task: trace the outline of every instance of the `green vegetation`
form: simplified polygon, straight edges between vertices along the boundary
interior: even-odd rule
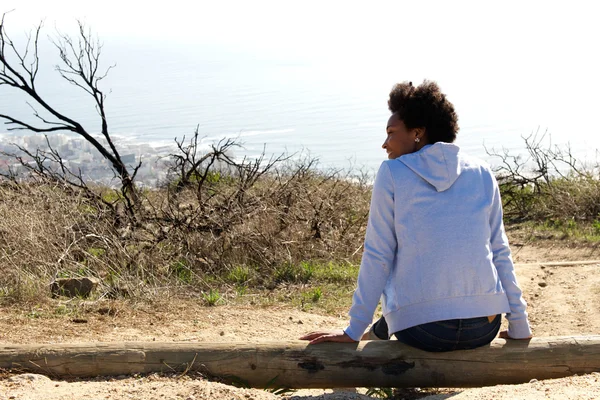
[[[276,268],[274,277],[275,283],[280,283],[284,282],[293,283],[308,283],[313,275],[315,267],[314,264],[306,262],[301,262],[300,264],[296,264],[286,263]]]
[[[215,306],[222,298],[220,294],[217,290],[210,289],[208,292],[203,292],[202,296],[207,306]]]
[[[244,266],[236,266],[228,273],[227,280],[232,283],[237,285],[244,286],[250,282],[251,276],[251,271],[248,267]]]
[[[394,389],[392,388],[369,388],[365,394],[372,397],[383,399],[395,399]]]
[[[171,266],[171,270],[174,275],[177,279],[179,281],[184,284],[192,284],[192,272],[190,268],[186,265],[185,261],[177,261]]]
[[[320,287],[316,287],[309,292],[309,298],[310,298],[312,302],[318,302],[321,298],[323,294],[323,292],[321,288]]]

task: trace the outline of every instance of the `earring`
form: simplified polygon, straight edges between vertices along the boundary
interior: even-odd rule
[[[416,137],[415,140],[416,143],[419,143],[420,142],[420,138]]]

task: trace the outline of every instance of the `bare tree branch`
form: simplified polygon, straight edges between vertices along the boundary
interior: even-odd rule
[[[103,157],[109,161],[120,180],[123,193],[128,202],[128,210],[133,217],[134,207],[137,203],[137,191],[133,179],[140,166],[135,167],[132,175],[123,161],[109,133],[104,101],[105,96],[98,86],[99,82],[104,79],[113,66],[109,67],[103,75],[98,75],[99,61],[102,47],[98,40],[94,41],[91,32],[79,21],[79,34],[77,45],[70,36],[58,33],[58,37],[53,42],[58,51],[63,66],[56,66],[56,69],[62,78],[83,90],[92,97],[101,120],[101,133],[108,146],[104,145],[93,136],[78,122],[57,111],[53,106],[46,102],[35,86],[39,65],[39,39],[42,25],[40,22],[34,34],[28,34],[26,48],[21,54],[5,32],[4,14],[0,23],[0,86],[5,85],[26,94],[58,121],[51,121],[41,116],[32,105],[33,115],[45,125],[53,125],[38,127],[6,114],[0,114],[0,119],[10,126],[9,130],[29,130],[33,132],[43,132],[68,131],[76,133],[81,136],[95,148]],[[7,49],[10,49],[18,61],[15,66],[8,58]]]
[[[0,118],[7,120],[6,124],[13,125],[17,125],[17,127],[12,127],[8,128],[9,131],[18,130],[29,130],[36,133],[47,132],[61,131],[68,130],[75,132],[75,130],[68,126],[64,125],[48,128],[41,128],[35,127],[22,121],[0,113]]]

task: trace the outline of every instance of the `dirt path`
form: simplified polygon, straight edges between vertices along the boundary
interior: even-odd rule
[[[257,341],[274,338],[293,339],[310,330],[321,328],[343,328],[347,321],[343,312],[338,316],[325,316],[283,307],[200,307],[193,300],[150,305],[125,306],[117,301],[88,303],[81,319],[46,315],[43,309],[24,312],[14,309],[0,309],[0,343],[42,343],[108,341]],[[517,273],[527,301],[534,332],[536,336],[599,334],[600,327],[600,264],[561,267],[536,265],[531,263],[554,260],[558,261],[600,258],[594,249],[562,249],[524,246],[514,253],[518,264]],[[25,374],[21,375],[7,375],[0,379],[0,399],[189,399],[280,399],[281,397],[263,390],[240,389],[192,376],[178,378],[155,375],[69,382],[51,380],[43,376]],[[509,385],[474,389],[444,390],[422,399],[600,399],[600,373],[590,375],[518,385]],[[316,399],[365,399],[371,398],[351,391],[310,391],[302,390],[291,395],[293,400]]]

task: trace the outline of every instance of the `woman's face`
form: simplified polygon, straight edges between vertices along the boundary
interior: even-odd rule
[[[397,114],[393,114],[388,121],[386,130],[387,132],[387,136],[382,146],[386,151],[389,159],[394,159],[403,155],[417,151],[421,146],[414,140],[418,137],[422,139],[420,134],[421,130],[419,129],[414,129],[408,130],[402,120],[398,118]]]

